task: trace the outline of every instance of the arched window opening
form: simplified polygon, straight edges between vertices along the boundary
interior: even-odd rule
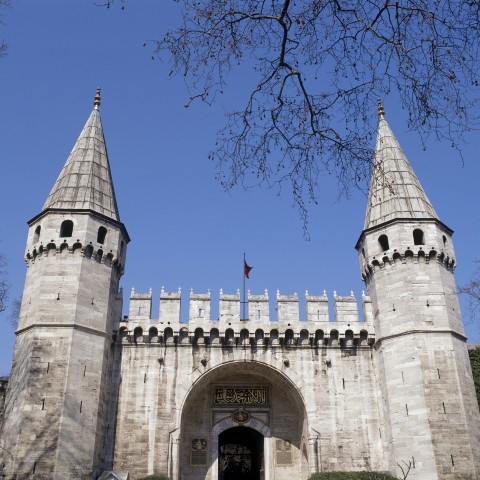
[[[73,232],[73,221],[69,220],[66,220],[62,222],[60,230],[60,237],[64,238],[67,237],[71,237]]]
[[[151,327],[149,330],[149,339],[150,343],[158,343],[158,331],[156,327]]]
[[[220,343],[219,330],[215,328],[210,330],[210,344],[214,345],[218,345]]]
[[[324,334],[323,330],[317,330],[315,333],[315,343],[318,347],[319,346],[323,344]]]
[[[164,335],[165,343],[168,344],[172,344],[174,343],[174,339],[173,330],[169,327],[164,330]]]
[[[345,333],[345,345],[348,347],[352,347],[354,342],[354,335],[352,331],[353,330],[347,330]]]
[[[42,226],[38,225],[35,230],[34,234],[33,243],[37,243],[39,240],[40,239],[41,227]]]
[[[240,333],[240,340],[241,344],[245,346],[249,344],[250,339],[249,336],[249,331],[246,329],[242,329]]]
[[[294,343],[294,335],[293,330],[289,329],[285,331],[285,344],[288,345],[293,345]]]
[[[91,245],[87,245],[84,252],[84,256],[89,259],[90,258],[92,257],[93,251],[93,247]]]
[[[279,345],[279,333],[277,329],[273,329],[270,333],[270,344],[273,345]]]
[[[414,245],[424,245],[425,243],[424,236],[424,232],[420,229],[414,229],[413,233]]]
[[[263,345],[264,343],[264,333],[262,329],[257,329],[255,333],[255,340],[257,344],[258,345]]]
[[[134,341],[137,345],[139,343],[143,343],[143,329],[140,327],[136,327],[134,330]]]
[[[447,238],[444,234],[442,238],[443,240],[443,245],[445,246],[447,243]]]
[[[97,237],[97,243],[102,244],[104,244],[107,232],[107,230],[105,227],[101,226],[100,228],[99,226]]]
[[[337,330],[332,330],[330,333],[330,345],[333,346],[338,346],[339,340],[339,334]]]
[[[111,253],[109,253],[105,258],[104,262],[106,266],[111,266],[111,265],[113,261],[113,254]]]
[[[181,344],[186,344],[190,343],[189,334],[188,329],[184,327],[180,329],[179,336],[180,337],[179,339]]]
[[[197,328],[194,333],[195,343],[198,344],[203,344],[205,343],[204,332],[202,328]]]
[[[378,241],[382,249],[382,251],[386,251],[389,250],[389,241],[387,235],[381,235],[378,239]]]
[[[234,331],[231,329],[227,329],[225,333],[225,343],[228,345],[233,345],[235,344]]]
[[[96,260],[99,264],[101,262],[103,255],[103,249],[102,251],[101,249],[97,251],[95,257],[95,262]]]
[[[300,331],[299,342],[302,346],[306,346],[309,345],[310,341],[309,334],[308,330],[304,329],[303,329]]]

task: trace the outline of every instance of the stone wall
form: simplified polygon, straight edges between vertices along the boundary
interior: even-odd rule
[[[4,416],[5,404],[6,391],[8,386],[8,377],[0,377],[0,432],[2,425]]]
[[[283,336],[277,345],[257,344],[250,338],[248,344],[237,343],[199,344],[194,342],[180,343],[178,335],[171,344],[166,344],[163,339],[128,336],[117,339],[118,358],[121,362],[121,381],[119,385],[115,437],[108,439],[114,451],[113,469],[129,470],[135,479],[153,473],[168,473],[172,479],[217,479],[216,457],[218,450],[218,433],[234,425],[231,416],[236,407],[215,405],[212,395],[216,386],[262,386],[268,388],[270,400],[267,405],[244,405],[252,418],[245,425],[264,433],[268,439],[265,445],[265,461],[274,478],[287,480],[294,475],[306,478],[316,470],[384,470],[381,434],[382,425],[378,408],[377,388],[371,357],[371,346],[357,342],[348,347],[344,341],[331,344],[286,345]],[[191,444],[194,439],[204,439],[207,446],[207,461],[205,466],[191,465]],[[285,444],[291,445],[291,464],[278,464],[277,448],[282,449]]]

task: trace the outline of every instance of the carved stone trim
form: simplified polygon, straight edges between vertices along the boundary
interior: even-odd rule
[[[248,422],[250,420],[251,416],[249,412],[245,410],[243,406],[239,406],[236,410],[232,412],[232,417],[233,421],[239,424],[243,424]]]

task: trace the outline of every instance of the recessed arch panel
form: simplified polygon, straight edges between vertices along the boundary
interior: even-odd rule
[[[234,360],[214,367],[200,375],[187,392],[181,408],[178,458],[174,460],[179,476],[182,480],[199,479],[220,480],[219,472],[224,472],[218,462],[226,460],[219,453],[219,445],[223,444],[220,435],[225,431],[231,429],[229,436],[239,434],[239,441],[245,437],[237,427],[251,428],[265,437],[262,444],[263,458],[262,475],[266,478],[272,478],[271,473],[276,464],[276,454],[281,458],[288,457],[282,449],[292,449],[291,464],[284,465],[281,469],[291,469],[292,476],[297,469],[302,469],[302,440],[305,436],[308,425],[305,404],[302,394],[291,379],[280,370],[268,364],[256,361],[240,361]],[[192,457],[192,445],[205,447],[205,464],[201,465],[194,464],[199,455]],[[263,388],[266,392],[264,396],[246,398],[249,390],[260,392]],[[287,434],[284,427],[286,423],[291,426]],[[273,411],[282,412],[282,415],[273,415]],[[236,404],[234,398],[244,398]]]

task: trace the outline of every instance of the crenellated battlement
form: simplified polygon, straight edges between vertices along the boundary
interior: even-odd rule
[[[88,259],[95,261],[108,267],[114,267],[118,270],[119,275],[123,275],[123,266],[120,262],[118,257],[115,257],[112,250],[107,252],[102,248],[95,248],[92,244],[84,245],[79,241],[68,243],[64,241],[58,244],[51,240],[45,247],[42,242],[38,247],[35,246],[32,251],[28,250],[25,255],[25,260],[28,267],[45,257],[50,257],[56,255],[64,255],[68,254],[79,255]]]
[[[138,293],[132,288],[128,320],[121,323],[119,331],[119,340],[126,344],[157,343],[168,345],[179,345],[200,344],[238,346],[255,345],[318,346],[322,345],[339,346],[373,345],[375,336],[373,318],[370,298],[362,294],[363,323],[359,319],[357,301],[353,293],[348,296],[338,296],[334,291],[333,300],[334,319],[330,319],[329,310],[329,300],[326,292],[319,296],[312,295],[305,291],[306,319],[301,321],[298,294],[282,295],[277,290],[276,299],[277,321],[271,318],[269,310],[269,295],[267,289],[262,296],[248,292],[248,318],[242,318],[242,305],[239,291],[234,294],[227,294],[220,290],[219,301],[219,319],[211,319],[211,299],[210,290],[205,293],[195,293],[191,289],[189,296],[189,313],[188,322],[180,322],[182,292],[180,288],[177,292],[166,292],[162,286],[158,320],[152,318],[152,289],[145,293]]]
[[[398,264],[405,264],[408,262],[412,262],[416,263],[423,262],[427,264],[435,262],[440,264],[445,268],[453,273],[456,266],[455,258],[453,258],[447,253],[440,249],[440,253],[434,248],[428,251],[424,250],[421,246],[416,249],[407,249],[402,253],[395,250],[392,252],[386,252],[382,255],[373,256],[368,264],[366,261],[362,262],[362,276],[363,280],[366,280],[378,270]]]

